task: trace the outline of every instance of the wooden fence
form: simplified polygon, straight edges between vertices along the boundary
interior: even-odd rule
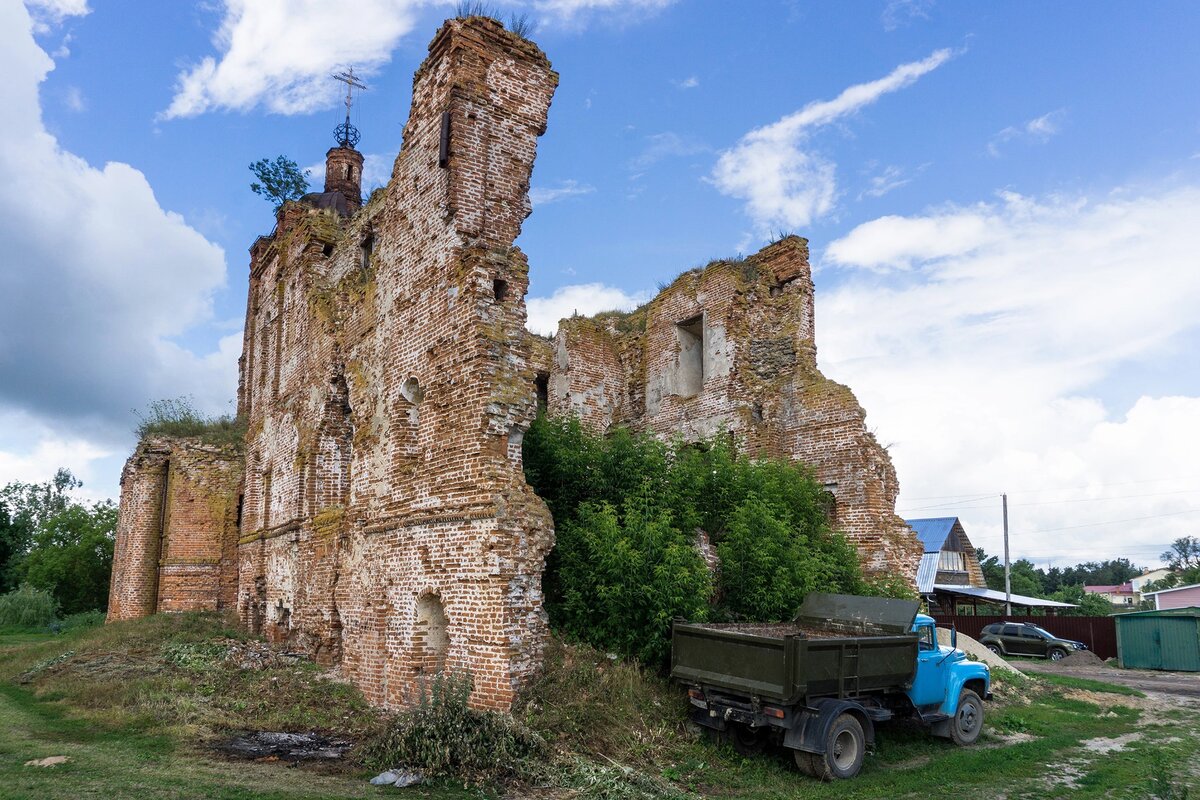
[[[1067,616],[1045,616],[933,615],[939,627],[949,628],[952,623],[959,631],[978,640],[982,627],[995,622],[1031,623],[1043,628],[1056,636],[1085,643],[1089,649],[1102,659],[1117,657],[1117,647],[1114,617]]]

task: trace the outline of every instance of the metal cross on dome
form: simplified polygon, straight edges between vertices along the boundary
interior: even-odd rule
[[[334,79],[347,85],[347,92],[344,102],[346,107],[346,115],[345,122],[334,129],[335,137],[340,146],[354,148],[360,140],[360,131],[350,123],[350,110],[353,102],[352,93],[353,89],[368,90],[367,86],[361,82],[350,67],[348,70],[330,75]]]

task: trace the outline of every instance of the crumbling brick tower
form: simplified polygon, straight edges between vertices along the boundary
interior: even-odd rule
[[[115,546],[108,612],[109,621],[138,618],[162,611],[209,610],[232,609],[235,603],[237,574],[236,543],[243,461],[240,446],[209,443],[199,438],[152,437],[142,441],[125,465],[121,479],[120,514]]]
[[[691,441],[726,433],[750,454],[797,460],[810,466],[835,497],[835,524],[857,547],[868,576],[897,579],[913,586],[923,547],[894,511],[898,484],[890,458],[865,426],[865,413],[849,389],[824,377],[817,368],[813,291],[806,239],[790,235],[745,259],[716,262],[684,273],[642,308],[628,314],[614,312],[562,320],[554,342],[535,346],[539,384],[551,414],[574,413],[594,431],[620,424],[668,438],[679,436]]]
[[[436,36],[414,80],[412,109],[390,183],[352,217],[339,214],[339,193],[351,212],[357,205],[361,162],[341,148],[330,150],[326,191],[282,209],[276,231],[253,246],[239,404],[249,423],[245,499],[239,546],[239,612],[250,627],[314,652],[322,662],[338,662],[373,703],[394,707],[409,703],[428,673],[445,668],[472,674],[475,704],[507,709],[521,680],[538,662],[545,629],[539,581],[553,536],[549,512],[523,480],[520,442],[536,410],[524,335],[527,262],[513,243],[529,210],[527,195],[537,139],[543,132],[557,77],[541,50],[489,19],[449,20]]]

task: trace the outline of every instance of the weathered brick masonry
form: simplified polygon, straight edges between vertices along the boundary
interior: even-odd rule
[[[719,263],[685,275],[638,313],[566,320],[553,343],[525,333],[528,261],[513,243],[530,208],[527,194],[534,156],[558,78],[540,49],[491,20],[477,17],[446,22],[414,79],[412,107],[391,181],[361,205],[361,154],[343,145],[328,151],[325,189],[281,208],[274,232],[253,245],[237,407],[248,426],[243,455],[189,441],[142,441],[124,471],[110,619],[126,619],[165,610],[234,607],[248,626],[342,668],[374,703],[392,708],[409,704],[430,673],[447,668],[472,674],[475,705],[504,708],[539,662],[546,631],[540,578],[554,535],[547,507],[524,482],[520,446],[541,395],[552,411],[578,413],[595,430],[623,423],[662,435],[702,436],[728,429],[750,452],[783,455],[812,463],[837,494],[839,522],[854,537],[872,570],[913,576],[921,548],[892,512],[897,483],[889,459],[863,426],[863,412],[847,389],[816,372],[810,276],[804,239],[787,238],[742,263]]]
[[[232,609],[237,591],[236,541],[243,462],[240,448],[207,444],[197,439],[152,438],[142,441],[122,472],[120,510],[108,612],[108,620],[133,619],[161,611]]]
[[[889,456],[864,425],[865,414],[848,388],[825,378],[816,367],[813,290],[806,239],[789,236],[740,261],[718,261],[683,274],[647,305],[629,314],[611,313],[563,320],[551,345],[535,348],[550,414],[576,413],[591,429],[603,431],[615,425],[693,440],[726,433],[751,454],[794,459],[808,464],[836,497],[836,523],[858,547],[868,574],[901,577],[912,583],[923,550],[912,532],[894,512],[898,483]]]

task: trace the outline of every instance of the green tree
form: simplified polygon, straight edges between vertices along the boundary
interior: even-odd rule
[[[67,470],[59,469],[51,480],[36,485],[13,481],[0,490],[0,592],[13,589],[21,583],[22,565],[33,543],[36,532],[47,520],[64,510],[70,502],[69,492],[82,484]]]
[[[1100,595],[1086,592],[1081,584],[1063,587],[1051,595],[1049,599],[1076,604],[1077,608],[1064,610],[1062,614],[1070,616],[1108,616],[1116,610],[1108,600]]]
[[[264,158],[251,164],[249,168],[257,179],[249,185],[253,192],[263,197],[273,204],[273,208],[276,214],[285,202],[299,199],[309,191],[309,170],[301,170],[295,162],[281,154],[273,161]]]
[[[1174,571],[1182,572],[1200,569],[1200,538],[1192,536],[1187,536],[1175,540],[1168,551],[1164,552],[1160,557]]]
[[[32,546],[21,567],[22,576],[31,586],[52,592],[64,614],[106,609],[117,520],[117,507],[109,500],[87,507],[78,503],[72,503],[42,523],[35,534]]]

